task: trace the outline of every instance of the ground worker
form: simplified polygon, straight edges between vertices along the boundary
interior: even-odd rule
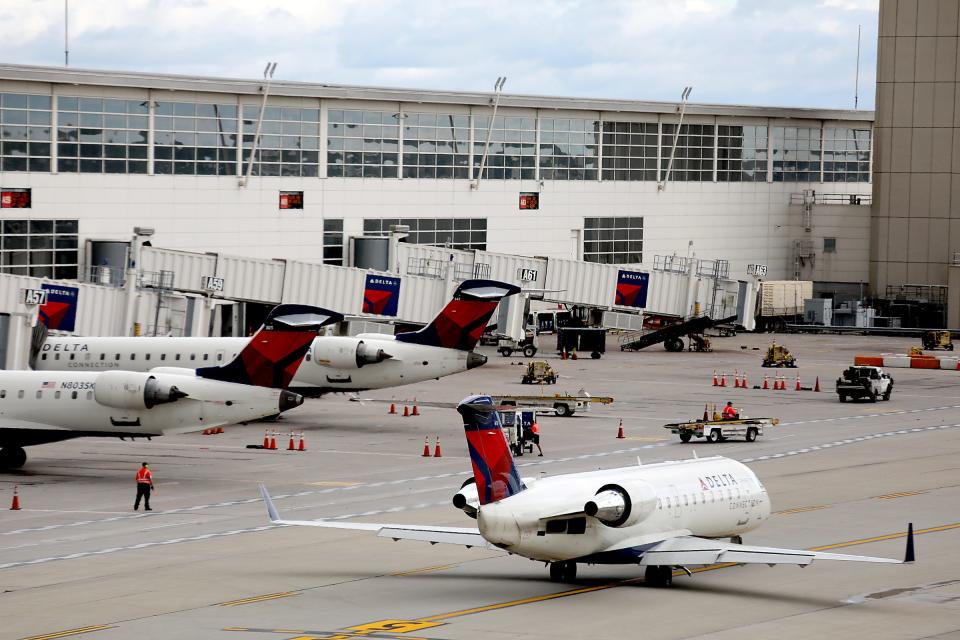
[[[141,467],[136,474],[137,493],[135,501],[134,510],[138,510],[141,498],[145,499],[144,500],[145,511],[152,511],[150,504],[150,495],[153,488],[152,473],[147,462],[143,462]]]
[[[533,444],[535,444],[539,452],[539,456],[542,457],[543,455],[542,449],[540,445],[539,426],[535,419],[531,425],[530,432],[531,430],[531,437]]]
[[[738,416],[737,410],[732,406],[732,402],[728,401],[722,411],[722,420],[736,420]]]

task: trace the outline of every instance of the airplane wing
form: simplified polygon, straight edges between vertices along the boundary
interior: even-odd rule
[[[753,563],[770,565],[779,564],[809,565],[816,560],[849,561],[879,563],[902,563],[894,559],[778,548],[745,545],[690,536],[680,536],[662,541],[649,549],[644,553],[640,562],[640,566],[659,565],[682,566],[687,565],[708,565],[722,563],[749,564]]]
[[[401,539],[422,541],[434,544],[440,543],[461,545],[469,548],[473,547],[498,549],[483,538],[478,529],[474,528],[367,523],[323,520],[286,520],[281,518],[265,486],[260,483],[259,488],[272,523],[291,526],[308,526],[326,528],[377,532],[378,537],[391,538],[396,541]]]

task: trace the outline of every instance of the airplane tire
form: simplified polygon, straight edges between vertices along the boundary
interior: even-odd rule
[[[647,566],[645,573],[645,583],[651,587],[660,588],[670,587],[672,584],[673,571],[671,566]]]
[[[572,582],[576,580],[577,567],[577,563],[570,561],[563,561],[559,562],[554,562],[550,563],[550,579],[555,582]]]
[[[20,468],[25,464],[27,457],[26,453],[23,448],[15,446],[8,446],[0,450],[0,468],[13,469]]]

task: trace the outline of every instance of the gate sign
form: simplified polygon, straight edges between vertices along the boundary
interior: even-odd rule
[[[45,304],[39,307],[40,320],[51,330],[74,331],[76,318],[79,290],[78,288],[59,285],[42,284],[42,289],[47,291],[47,300]]]
[[[367,274],[364,293],[362,312],[367,313],[390,316],[396,316],[398,312],[401,279],[373,274]]]
[[[647,295],[649,283],[649,275],[648,273],[619,270],[616,291],[615,304],[621,306],[625,306],[637,308],[645,308],[647,300]]]

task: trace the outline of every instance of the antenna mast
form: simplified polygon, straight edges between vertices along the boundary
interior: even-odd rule
[[[64,0],[64,45],[65,63],[65,67],[69,67],[69,61],[68,20],[69,16],[68,5],[68,0]]]
[[[862,26],[858,25],[857,51],[856,60],[855,85],[854,106],[855,110],[858,106],[858,97],[859,75],[860,50],[861,48],[861,32]]]

